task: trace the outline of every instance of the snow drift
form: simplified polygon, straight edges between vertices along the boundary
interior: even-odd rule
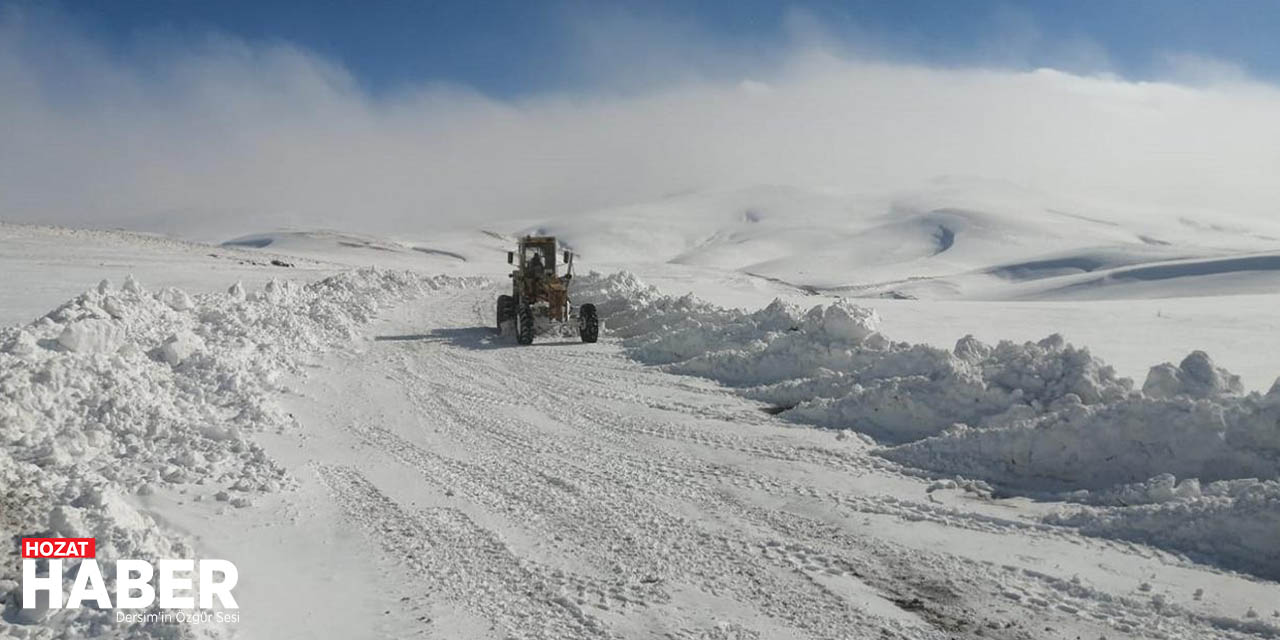
[[[284,374],[297,370],[302,356],[345,342],[385,304],[439,288],[466,285],[469,280],[441,277],[424,279],[411,273],[363,270],[345,273],[308,285],[272,280],[262,291],[247,293],[238,282],[225,293],[194,295],[170,287],[151,293],[131,277],[118,289],[105,282],[26,326],[0,330],[0,482],[5,487],[0,512],[0,528],[6,536],[95,537],[105,574],[112,575],[113,558],[192,557],[188,543],[169,533],[129,503],[128,495],[172,487],[196,500],[211,499],[235,508],[249,505],[255,494],[288,486],[289,478],[248,437],[253,431],[287,428],[292,421],[270,403]],[[106,633],[113,623],[110,613],[86,609],[59,611],[20,608],[17,572],[16,544],[0,569],[0,596],[5,604],[1,626],[37,624],[59,628],[70,637]],[[173,636],[191,631],[180,627],[142,630]]]
[[[1079,507],[1066,509],[1045,519],[1050,523],[1077,527],[1086,534],[1143,541],[1167,548],[1176,549],[1195,557],[1210,559],[1227,567],[1280,580],[1280,547],[1277,536],[1280,531],[1280,481],[1237,480],[1213,482],[1202,487],[1194,478],[1176,482],[1172,475],[1165,474],[1140,485],[1136,504],[1122,508]],[[1109,492],[1103,499],[1117,499],[1115,492]],[[1122,493],[1136,493],[1131,489]]]
[[[891,461],[941,474],[987,481],[1002,491],[1088,501],[1091,492],[1115,491],[1160,477],[1197,479],[1193,482],[1237,481],[1234,497],[1202,495],[1186,480],[1168,495],[1177,504],[1134,510],[1108,508],[1105,517],[1065,516],[1055,522],[1088,524],[1087,531],[1151,541],[1175,549],[1205,553],[1262,575],[1280,576],[1275,534],[1241,537],[1231,549],[1199,543],[1201,537],[1239,522],[1280,522],[1280,501],[1268,480],[1280,478],[1280,381],[1267,393],[1243,394],[1239,378],[1214,365],[1208,355],[1197,350],[1177,365],[1156,365],[1140,389],[1084,349],[1069,345],[1057,334],[1035,343],[989,345],[966,336],[951,350],[893,341],[883,335],[876,313],[842,300],[804,310],[779,300],[756,312],[719,308],[690,296],[668,297],[624,273],[607,276],[592,274],[578,279],[577,300],[595,300],[611,336],[619,338],[631,357],[673,372],[712,378],[775,407],[783,418],[820,427],[857,430],[885,445],[876,452]],[[1201,524],[1179,528],[1161,526],[1180,513]]]

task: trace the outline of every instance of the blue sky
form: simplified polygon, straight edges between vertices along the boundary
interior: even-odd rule
[[[733,52],[723,57],[760,60],[772,50],[788,48],[805,28],[821,31],[826,42],[886,58],[946,66],[1054,67],[1089,72],[1104,70],[1137,79],[1159,78],[1170,72],[1169,56],[1189,54],[1237,66],[1256,78],[1274,82],[1280,73],[1280,3],[1272,0],[1047,0],[1017,3],[982,0],[870,0],[775,2],[765,0],[576,2],[390,0],[366,2],[319,0],[308,2],[273,0],[98,0],[55,4],[80,29],[123,54],[156,35],[181,39],[216,32],[254,43],[287,41],[346,66],[364,88],[376,94],[429,83],[460,84],[500,98],[563,90],[592,89],[602,78],[592,72],[592,58],[610,58],[612,45],[633,61],[672,43]]]

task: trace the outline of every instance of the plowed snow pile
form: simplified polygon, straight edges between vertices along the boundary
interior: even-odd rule
[[[383,305],[438,288],[468,285],[468,280],[441,277],[425,279],[409,273],[360,270],[306,285],[274,280],[261,292],[247,293],[238,283],[225,294],[191,295],[173,288],[149,292],[130,277],[118,290],[105,282],[25,327],[0,330],[0,482],[4,487],[0,526],[6,539],[28,536],[96,537],[103,576],[115,576],[112,558],[196,557],[184,541],[165,532],[124,497],[166,486],[236,507],[248,505],[256,493],[278,490],[290,480],[247,436],[251,431],[286,428],[290,419],[274,410],[270,400],[282,375],[297,369],[300,357],[344,342]],[[116,625],[110,612],[86,608],[58,611],[19,609],[17,543],[0,566],[0,594],[6,606],[0,632],[39,628],[72,636],[121,635],[142,631],[174,636],[192,633],[190,625],[142,629]]]
[[[1076,507],[1049,520],[1095,533],[1143,540],[1177,550],[1213,557],[1224,564],[1269,577],[1280,577],[1280,483],[1266,481],[1280,478],[1280,380],[1267,394],[1242,394],[1240,381],[1197,350],[1180,363],[1154,366],[1140,390],[1083,348],[1072,347],[1055,334],[1036,343],[988,345],[967,337],[950,350],[887,340],[876,313],[843,300],[806,310],[778,301],[754,313],[716,307],[692,297],[669,297],[625,274],[592,274],[576,280],[576,299],[596,301],[609,335],[619,337],[632,358],[675,372],[708,377],[739,389],[742,394],[775,405],[786,419],[824,427],[854,429],[885,445],[877,453],[903,465],[986,481],[1007,492],[1064,497],[1079,502],[1131,504],[1135,495],[1148,505]]]

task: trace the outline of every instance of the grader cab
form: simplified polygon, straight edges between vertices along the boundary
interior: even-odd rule
[[[583,342],[594,343],[598,340],[599,323],[594,305],[587,303],[576,309],[571,304],[568,289],[572,277],[573,253],[567,250],[558,251],[556,238],[552,236],[524,236],[519,240],[517,250],[508,252],[508,263],[516,267],[511,273],[512,295],[500,295],[497,301],[497,324],[500,332],[504,324],[513,323],[518,344],[532,344],[536,332],[549,329],[575,330]]]

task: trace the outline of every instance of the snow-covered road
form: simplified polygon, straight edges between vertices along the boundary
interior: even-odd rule
[[[371,326],[364,340],[316,361],[285,402],[300,428],[260,438],[268,452],[301,482],[298,490],[238,511],[234,523],[167,518],[241,561],[243,633],[262,637],[357,634],[402,637],[848,638],[853,637],[1254,637],[1268,634],[1280,587],[1197,565],[1142,545],[1091,538],[1039,522],[1051,505],[1020,500],[994,501],[956,489],[928,491],[930,484],[869,453],[869,445],[848,433],[790,426],[714,382],[666,373],[632,362],[610,339],[591,345],[549,338],[524,348],[489,328],[495,289],[447,289],[399,308]],[[329,567],[298,560],[299,552],[345,557]]]

